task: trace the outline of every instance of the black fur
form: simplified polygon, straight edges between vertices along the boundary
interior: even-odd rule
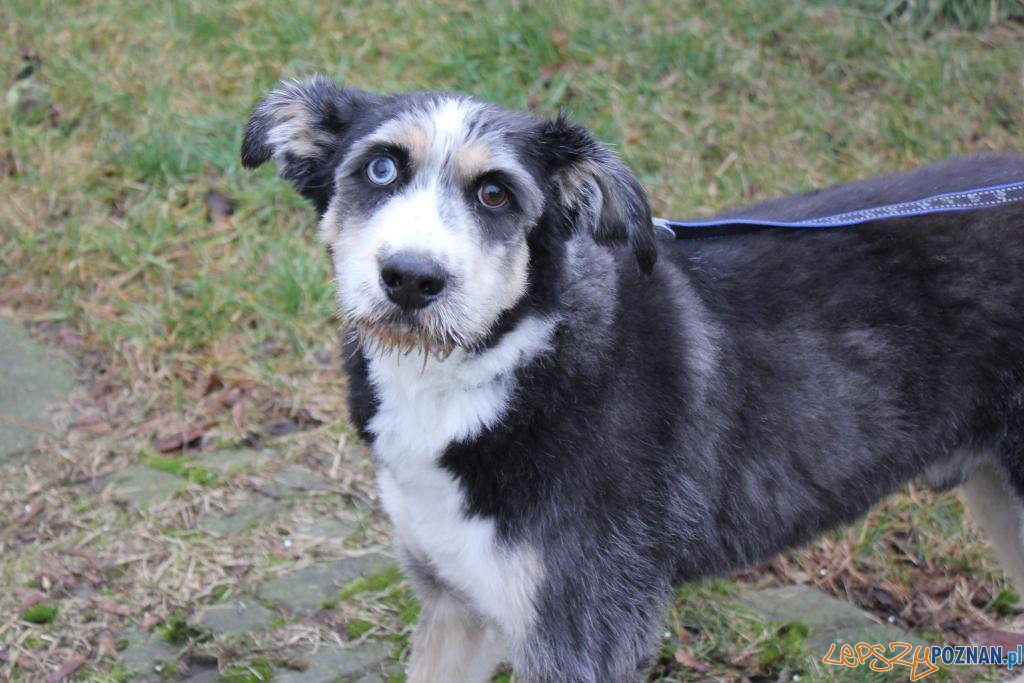
[[[583,229],[594,234],[600,243],[628,240],[643,272],[650,273],[657,256],[655,249],[650,207],[644,190],[635,177],[616,156],[612,154],[583,127],[573,123],[562,113],[541,126],[535,145],[540,152],[544,172],[555,176],[559,181],[574,186],[575,192],[560,191],[560,204],[565,214],[561,222],[575,229]]]
[[[917,476],[956,460],[994,462],[1024,498],[1024,202],[965,212],[886,220],[828,231],[764,231],[717,240],[653,241],[644,192],[618,161],[583,130],[561,119],[541,124],[522,143],[535,161],[549,204],[530,238],[531,282],[527,295],[494,326],[496,340],[526,315],[541,312],[560,316],[552,350],[517,370],[515,396],[499,424],[468,442],[450,444],[440,462],[462,485],[470,514],[493,520],[509,545],[528,540],[543,559],[545,578],[537,598],[538,622],[513,664],[529,683],[633,681],[655,648],[655,635],[672,583],[742,568],[860,516],[877,500]],[[956,160],[895,176],[846,185],[737,210],[728,215],[798,218],[884,204],[985,184],[1024,180],[1024,156],[994,155]],[[594,182],[606,201],[594,234],[629,241],[642,269],[633,268],[626,250],[600,248],[576,234],[590,196],[566,197],[563,170],[575,167],[609,171]],[[362,351],[347,350],[352,417],[364,438],[377,404]],[[266,158],[256,122],[247,135],[248,165]],[[315,179],[325,172],[297,166]]]

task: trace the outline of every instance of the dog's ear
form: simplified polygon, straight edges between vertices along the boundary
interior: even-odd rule
[[[543,123],[540,132],[541,151],[547,171],[554,180],[556,194],[565,219],[574,230],[587,230],[598,242],[628,241],[634,252],[641,270],[650,274],[657,256],[650,208],[645,191],[637,179],[621,160],[585,128],[572,122],[562,113],[555,118]]]
[[[360,108],[372,98],[371,94],[348,88],[341,88],[325,77],[316,75],[306,80],[285,82],[261,100],[254,108],[247,124],[241,148],[242,164],[248,168],[255,168],[273,157],[277,164],[279,175],[293,184],[298,192],[310,200],[321,214],[325,211],[333,191],[333,174],[340,157],[345,132]]]

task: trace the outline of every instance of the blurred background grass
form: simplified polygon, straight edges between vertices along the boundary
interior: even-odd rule
[[[9,37],[0,49],[10,79],[38,59],[37,78],[53,89],[55,125],[25,126],[4,118],[4,142],[19,168],[3,177],[6,266],[45,285],[66,314],[84,314],[107,341],[130,335],[154,350],[205,348],[249,321],[265,335],[287,335],[299,346],[321,338],[331,310],[324,260],[311,251],[311,214],[268,172],[241,174],[236,153],[241,129],[250,105],[280,79],[321,71],[347,84],[375,90],[451,89],[547,114],[563,107],[616,147],[648,186],[658,214],[683,216],[782,192],[909,166],[966,151],[1020,146],[1023,50],[1017,22],[1024,12],[1019,2],[851,2],[828,4],[744,1],[717,3],[558,3],[557,10],[533,3],[268,3],[262,2],[58,3],[13,1],[2,9]],[[241,210],[230,233],[211,235],[203,196],[212,189],[230,196]],[[116,290],[95,285],[118,277]]]
[[[310,398],[308,367],[314,355],[330,349],[336,329],[327,262],[314,243],[314,213],[268,169],[243,173],[236,153],[249,107],[280,79],[322,72],[344,83],[371,90],[448,89],[547,115],[564,108],[614,146],[646,184],[657,215],[687,217],[763,197],[892,170],[970,151],[1024,149],[1024,4],[1019,0],[847,0],[835,3],[770,0],[602,2],[268,2],[264,1],[78,2],[7,0],[0,7],[6,34],[0,49],[6,88],[30,81],[43,87],[42,108],[31,116],[6,106],[0,113],[0,307],[53,333],[72,330],[76,354],[95,356],[90,372],[133,396],[133,409],[118,412],[118,430],[144,424],[157,411],[175,410],[184,422],[195,417],[194,390],[215,372],[264,387],[274,410],[289,411]],[[734,580],[814,583],[940,641],[957,641],[1007,607],[996,600],[1003,585],[986,552],[975,545],[956,498],[911,491],[880,508],[868,520]],[[730,580],[682,589],[654,680],[694,680],[760,670],[766,680],[807,667],[799,648],[764,660],[780,633],[730,614],[719,598],[740,584]],[[920,602],[914,584],[940,577],[959,587],[950,598]],[[102,455],[112,463],[138,459],[143,448],[127,437]],[[690,668],[674,654],[681,648],[711,663],[711,673]],[[225,425],[225,440],[249,438]]]

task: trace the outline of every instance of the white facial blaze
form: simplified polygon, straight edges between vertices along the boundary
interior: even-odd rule
[[[371,216],[366,223],[354,229],[348,227],[340,231],[335,242],[334,255],[338,276],[339,298],[345,314],[357,319],[370,315],[382,305],[385,295],[380,286],[380,260],[387,255],[410,251],[436,260],[457,282],[472,257],[472,225],[467,221],[458,221],[446,226],[441,218],[439,189],[434,182],[422,187],[414,186],[390,200]]]

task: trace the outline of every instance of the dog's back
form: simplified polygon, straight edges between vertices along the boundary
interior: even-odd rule
[[[719,239],[666,242],[660,255],[686,278],[696,299],[717,327],[720,369],[711,392],[722,423],[714,457],[723,475],[712,480],[722,491],[714,533],[740,540],[729,563],[754,559],[776,550],[778,542],[790,543],[863,513],[882,490],[891,490],[918,474],[937,487],[960,484],[986,461],[994,462],[1019,496],[1024,496],[1024,201],[970,210],[879,221],[847,228],[766,231]],[[907,173],[840,186],[731,211],[721,216],[796,220],[1024,179],[1024,155],[986,155],[949,161]]]
[[[715,218],[755,217],[772,220],[797,220],[916,200],[941,194],[958,192],[1024,181],[1024,155],[1008,153],[982,153],[943,161],[908,171],[812,190],[795,195],[772,199],[718,213]]]

